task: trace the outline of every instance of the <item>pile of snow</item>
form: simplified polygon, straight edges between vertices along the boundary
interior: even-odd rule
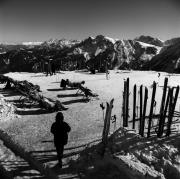
[[[0,95],[0,121],[6,121],[14,118],[18,116],[15,114],[15,110],[16,110],[13,104],[6,102],[3,96],[4,95]]]
[[[158,138],[154,136],[148,139],[140,136],[134,131],[122,128],[119,128],[109,139],[109,143],[107,148],[105,154],[104,158],[101,158],[99,154],[101,144],[98,144],[85,149],[80,155],[78,159],[75,161],[74,166],[78,167],[91,174],[92,175],[97,175],[101,173],[101,177],[110,178],[114,178],[114,171],[117,171],[116,175],[120,178],[120,173],[125,173],[123,178],[128,179],[143,179],[147,178],[162,179],[180,179],[180,140],[180,136],[178,133],[174,134],[170,137],[164,138]],[[107,172],[106,168],[108,165],[114,168],[111,173],[108,173],[109,177],[106,177]]]
[[[137,171],[145,176],[150,176],[156,178],[156,177],[168,179],[171,178],[176,179],[180,178],[180,154],[179,156],[180,148],[179,135],[178,131],[170,137],[162,138],[158,138],[154,136],[148,139],[140,136],[133,131],[121,128],[118,132],[113,135],[113,139],[111,144],[113,147],[113,155],[123,162],[133,170],[131,171]]]

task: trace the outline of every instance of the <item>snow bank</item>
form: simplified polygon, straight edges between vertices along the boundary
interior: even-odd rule
[[[18,116],[15,114],[15,108],[13,104],[6,102],[3,96],[4,95],[0,95],[0,121],[4,120],[2,121],[4,121],[12,119],[16,117]]]
[[[2,140],[4,145],[9,149],[17,156],[19,156],[27,162],[34,168],[40,172],[40,173],[44,175],[48,178],[57,179],[58,177],[52,172],[50,168],[45,165],[44,165],[39,162],[28,152],[12,139],[7,133],[2,130],[0,130],[0,140]]]
[[[175,134],[170,137],[160,139],[155,136],[149,139],[141,137],[133,131],[129,131],[126,129],[121,128],[111,137],[112,143],[111,141],[112,151],[113,155],[120,160],[121,160],[133,170],[137,171],[145,176],[150,176],[155,178],[158,177],[168,179],[180,179],[180,157],[179,153],[180,149],[180,144],[179,140],[180,136],[178,133]]]
[[[167,138],[162,138],[160,139],[154,136],[148,139],[140,136],[133,131],[128,129],[120,128],[109,138],[109,143],[104,158],[100,157],[99,152],[101,148],[101,143],[85,149],[80,155],[76,162],[74,163],[78,169],[84,170],[92,175],[97,176],[101,174],[101,178],[106,177],[104,178],[114,178],[114,171],[116,171],[116,174],[120,179],[123,171],[124,179],[180,179],[180,157],[179,153],[180,149],[180,135],[178,134],[172,136]],[[112,166],[111,167],[112,173],[106,170],[108,165]],[[107,173],[109,173],[107,177],[106,176]]]

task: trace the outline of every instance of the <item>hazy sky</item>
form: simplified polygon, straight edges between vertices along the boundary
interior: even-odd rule
[[[16,42],[14,43],[25,41],[43,41],[52,38],[83,39],[89,36],[95,36],[100,34],[119,39],[131,39],[141,35],[150,35],[165,40],[175,37],[180,37],[180,0],[0,0],[0,43],[9,42],[7,43]]]

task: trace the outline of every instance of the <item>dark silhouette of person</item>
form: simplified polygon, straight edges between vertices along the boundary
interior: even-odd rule
[[[64,148],[64,145],[66,145],[68,141],[68,133],[70,132],[71,128],[65,121],[64,123],[64,117],[62,112],[58,112],[56,116],[55,121],[52,125],[51,128],[51,132],[54,136],[54,144],[56,148],[58,161],[59,161],[59,167],[62,168],[62,160]]]
[[[47,77],[49,73],[51,77],[52,73],[51,64],[51,59],[48,59],[45,64],[46,66],[46,75]]]

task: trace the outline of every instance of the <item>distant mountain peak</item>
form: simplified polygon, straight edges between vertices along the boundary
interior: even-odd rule
[[[44,46],[58,47],[62,48],[67,47],[71,47],[76,44],[82,42],[78,40],[68,40],[64,38],[60,39],[50,39],[46,41],[45,41],[41,44]]]
[[[43,43],[41,42],[22,42],[22,45],[28,45],[26,46],[31,45],[41,45]]]
[[[147,35],[148,36],[142,35],[140,36],[135,38],[134,40],[142,42],[153,45],[161,47],[163,47],[164,43],[165,42],[157,38],[152,37]]]
[[[105,36],[106,39],[110,41],[114,44],[115,44],[116,40],[110,37]]]
[[[103,40],[107,40],[114,44],[116,41],[116,40],[110,37],[102,35],[97,35],[95,39]]]

